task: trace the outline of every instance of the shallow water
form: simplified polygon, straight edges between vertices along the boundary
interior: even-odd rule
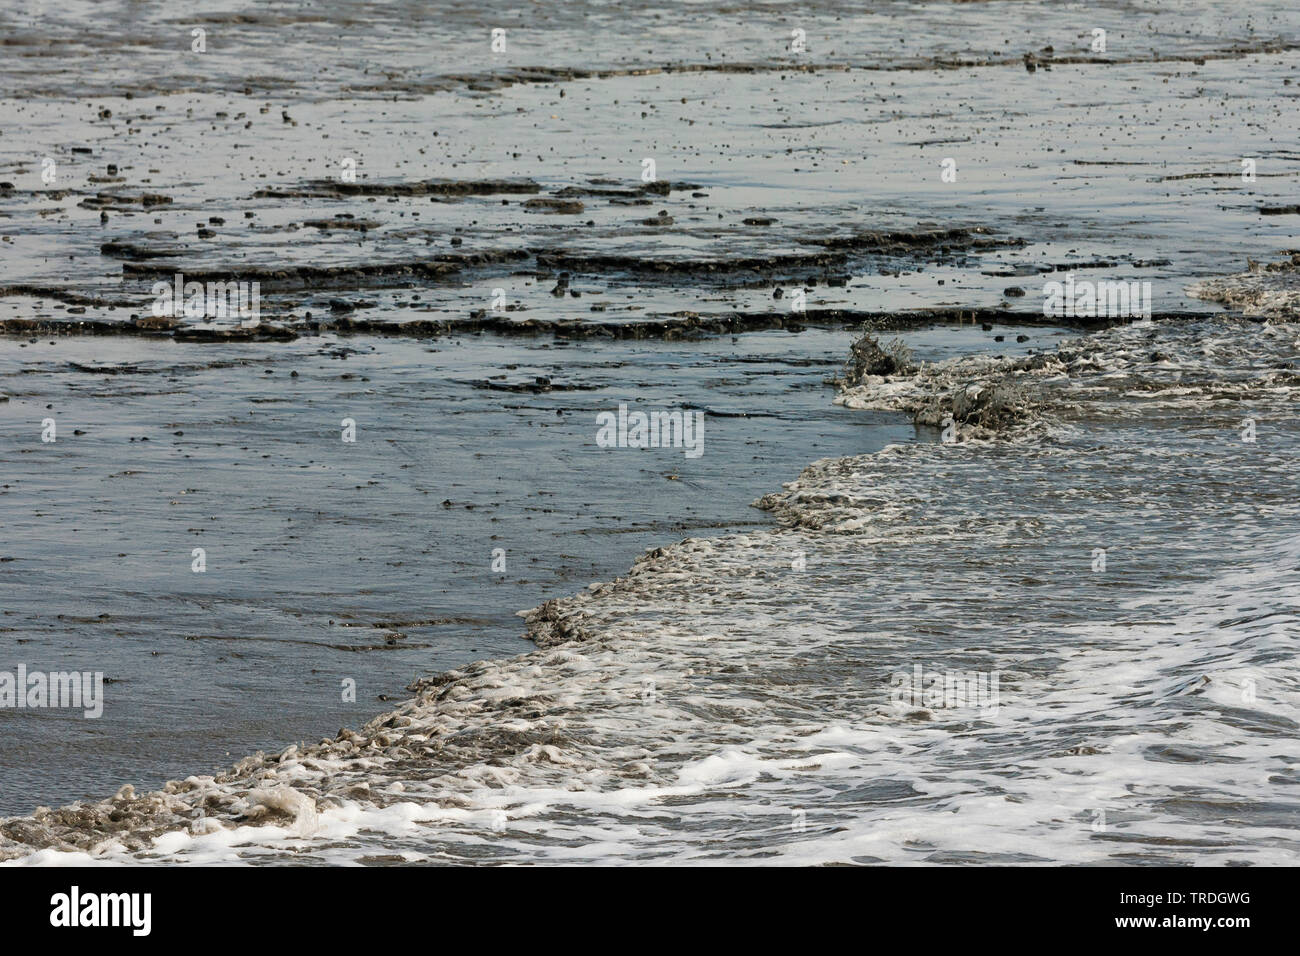
[[[56,847],[105,859],[402,861],[1295,862],[1294,696],[1296,332],[1275,297],[1187,296],[1189,284],[1295,248],[1296,215],[1259,213],[1295,202],[1298,21],[1287,3],[1224,12],[1215,5],[899,4],[773,5],[757,17],[708,3],[648,12],[602,3],[493,14],[458,4],[239,8],[203,18],[209,52],[188,53],[190,21],[149,6],[77,4],[1,15],[0,256],[0,520],[0,647],[31,666],[103,669],[111,678],[104,719],[0,709],[0,812],[178,785],[0,823],[0,856],[51,860]],[[1151,281],[1157,325],[1104,331],[1056,364],[1014,366],[1016,356],[1054,351],[1066,333],[1042,317],[1043,282],[1062,277]],[[149,321],[153,282],[176,273],[262,281],[264,322],[252,332]],[[705,411],[705,455],[595,448],[595,415],[624,403]],[[992,380],[1031,388],[1021,422],[947,444],[912,415]],[[896,326],[931,371],[835,392],[855,323]],[[892,680],[915,669],[1000,676],[997,707],[894,706]],[[582,202],[581,212],[538,213],[535,199]],[[308,747],[413,695],[391,716]],[[510,52],[492,56],[487,33],[505,25]],[[1222,302],[1277,324],[1216,317]],[[784,49],[794,26],[807,31],[807,54]],[[1108,53],[1090,53],[1091,28],[1108,29]],[[355,160],[357,189],[342,188],[342,160]],[[58,442],[39,441],[44,417],[58,421]],[[642,159],[656,159],[658,185],[641,181]]]
[[[842,366],[848,334],[807,331],[677,343],[584,344],[458,338],[436,341],[305,339],[286,344],[195,345],[168,341],[60,338],[2,345],[0,427],[12,456],[0,497],[6,532],[3,626],[12,650],[32,670],[97,670],[111,679],[107,714],[89,725],[77,715],[0,711],[17,746],[0,757],[7,784],[1,806],[11,813],[93,796],[129,780],[150,787],[253,750],[318,738],[368,718],[386,700],[400,700],[412,676],[528,650],[515,611],[617,574],[645,549],[681,536],[768,523],[748,502],[769,489],[772,467],[794,471],[813,458],[916,438],[916,429],[894,415],[861,416],[827,407],[834,391],[822,383]],[[685,449],[600,449],[595,416],[622,403],[645,409],[693,407],[704,411],[703,455],[688,458]],[[912,337],[936,356],[962,343],[938,328]],[[1062,333],[1034,330],[1016,352],[1051,342]],[[51,415],[60,431],[54,444],[40,442],[40,422]],[[547,391],[495,391],[483,385],[533,385],[548,378]],[[344,417],[357,422],[357,442],[342,441]],[[356,700],[344,703],[340,681],[357,681]],[[780,409],[756,415],[757,404],[781,395]],[[192,572],[195,547],[205,549],[206,571]],[[495,549],[504,550],[505,571],[493,571]]]

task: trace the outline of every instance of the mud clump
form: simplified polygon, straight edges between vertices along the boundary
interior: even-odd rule
[[[174,247],[149,247],[125,240],[111,240],[101,244],[99,253],[104,257],[129,260],[141,260],[155,258],[175,258],[184,255],[184,251]]]
[[[900,339],[895,339],[884,346],[868,331],[864,328],[861,335],[850,345],[850,355],[843,373],[843,382],[850,386],[861,384],[870,376],[880,377],[911,373],[915,368],[911,349]]]
[[[129,210],[138,205],[146,209],[173,204],[173,198],[162,194],[146,193],[134,197],[101,192],[93,196],[84,198],[78,205],[83,208],[94,209],[104,209]]]
[[[919,409],[914,417],[915,423],[942,427],[946,425],[950,416],[953,423],[981,434],[1005,432],[1013,426],[1029,419],[1033,403],[1027,390],[1022,386],[1006,381],[997,381],[990,383],[973,383],[955,390],[948,401],[936,399]]]
[[[667,197],[673,190],[688,191],[699,187],[688,183],[675,183],[657,180],[636,187],[628,188],[620,187],[610,188],[599,184],[586,186],[567,186],[555,192],[555,196],[568,199],[577,197],[594,198],[604,198],[612,200],[623,200],[638,199],[652,196]]]
[[[382,223],[369,219],[359,219],[345,214],[329,219],[309,219],[303,221],[302,226],[306,228],[313,228],[325,231],[338,230],[351,230],[365,232],[382,227]]]
[[[550,599],[524,616],[527,627],[527,637],[532,640],[540,647],[544,648],[575,641],[585,641],[591,637],[584,625],[586,615],[577,611],[566,613],[561,609],[573,602],[562,599]]]
[[[523,207],[526,212],[535,213],[565,215],[574,215],[582,213],[585,208],[582,202],[575,200],[567,200],[551,198],[534,198],[524,202]]]

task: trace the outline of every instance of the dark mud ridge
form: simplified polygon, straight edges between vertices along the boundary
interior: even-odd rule
[[[944,308],[892,311],[841,309],[814,309],[801,314],[779,311],[714,313],[676,312],[637,321],[595,322],[588,320],[513,319],[504,315],[475,312],[464,318],[399,322],[342,315],[304,320],[293,325],[279,325],[265,321],[252,328],[220,328],[182,325],[177,319],[146,317],[128,321],[0,319],[0,333],[19,335],[134,335],[167,336],[180,340],[215,341],[290,340],[303,335],[330,333],[419,338],[461,334],[489,333],[513,336],[551,335],[558,338],[673,339],[769,330],[799,331],[805,328],[865,327],[876,330],[903,330],[941,324],[966,324],[1044,326],[1094,330],[1131,323],[1129,318],[1045,316],[1041,313],[990,308]],[[1204,319],[1205,312],[1173,310],[1153,312],[1151,318],[1158,323]]]
[[[258,190],[253,194],[254,198],[338,198],[356,196],[476,196],[500,194],[528,194],[540,192],[542,187],[535,182],[511,180],[451,181],[433,180],[395,183],[343,182],[335,180],[311,180],[297,187],[273,188]]]
[[[912,231],[871,231],[836,237],[799,239],[801,243],[822,248],[821,252],[714,258],[668,259],[645,255],[616,255],[534,251],[539,270],[568,270],[589,275],[622,273],[703,279],[713,276],[749,273],[774,279],[785,270],[838,268],[848,266],[856,256],[905,257],[923,254],[945,257],[961,252],[973,252],[1002,247],[1019,247],[1025,244],[1023,240],[990,237],[984,227],[923,229]],[[828,284],[842,285],[844,281],[832,281]]]
[[[389,279],[444,279],[471,269],[530,259],[530,253],[524,250],[490,250],[485,252],[458,254],[438,254],[414,261],[333,266],[248,267],[244,266],[221,269],[180,270],[175,265],[159,265],[128,262],[123,264],[123,277],[149,281],[171,279],[177,271],[183,271],[187,281],[210,282],[259,282],[266,291],[321,288],[362,288],[387,285]]]
[[[646,76],[701,73],[723,74],[806,73],[867,71],[874,72],[920,72],[982,68],[998,68],[1022,64],[1027,72],[1050,71],[1053,65],[1088,65],[1115,66],[1129,64],[1184,63],[1202,65],[1211,60],[1229,60],[1257,54],[1275,54],[1300,49],[1300,44],[1281,38],[1235,44],[1225,49],[1191,53],[1151,53],[1127,55],[1058,54],[1052,46],[1009,54],[968,57],[946,56],[923,56],[901,60],[854,62],[802,63],[762,61],[740,62],[700,62],[599,69],[560,67],[526,67],[479,74],[446,74],[430,78],[410,79],[390,74],[385,82],[345,85],[340,91],[345,94],[400,95],[415,97],[466,89],[478,92],[488,92],[525,84],[547,84]]]

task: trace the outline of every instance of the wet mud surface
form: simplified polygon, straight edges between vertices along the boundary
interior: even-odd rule
[[[1186,720],[1199,753],[1286,775],[1267,753],[1292,724],[1291,673],[1276,670],[1276,638],[1230,652],[1207,633],[1254,640],[1249,609],[1215,624],[1213,608],[1268,600],[1195,555],[1226,539],[1282,549],[1295,515],[1274,493],[1294,438],[1279,409],[1295,396],[1294,351],[1277,327],[1295,318],[1300,29],[1292,4],[992,3],[775,4],[760,17],[710,2],[665,10],[583,3],[494,12],[463,4],[250,4],[194,15],[130,3],[17,4],[0,23],[0,651],[33,667],[104,670],[106,716],[0,711],[0,857],[58,848],[113,858],[279,859],[281,839],[330,861],[768,858],[812,862],[1020,862],[1030,841],[1052,860],[1184,861],[1198,786],[1249,824],[1221,844],[1237,863],[1294,859],[1293,829],[1270,793],[1217,776],[1160,776],[1182,758],[1163,724]],[[1027,714],[1042,700],[1077,722],[1035,724],[1024,776],[1003,779],[1012,729],[937,716],[882,722],[879,677],[920,649],[957,667],[1006,663]],[[596,447],[596,415],[620,405],[704,411],[706,454]],[[1153,339],[1121,317],[1045,317],[1044,284],[1066,279],[1152,283]],[[256,326],[154,315],[154,283],[259,282],[262,312]],[[1061,569],[1084,534],[1122,539],[1134,561],[1102,599]],[[862,326],[910,345],[920,370],[838,380]],[[1146,827],[1116,854],[1061,826],[1101,802]],[[1220,724],[1194,705],[1263,667],[1272,703]],[[1126,601],[1164,608],[1232,665],[1185,658],[1144,611],[1125,624]],[[1215,442],[1252,413],[1276,427],[1253,473]],[[1193,455],[1220,511],[1207,518],[1174,462]],[[754,817],[728,793],[764,800],[783,819],[726,848]],[[1060,754],[1089,757],[1089,790],[1050,804],[1071,775]],[[807,840],[786,839],[791,805],[824,808]],[[1105,700],[1086,673],[1115,660],[1122,703]],[[821,570],[795,584],[784,570],[795,553],[820,554]],[[1129,527],[1186,536],[1168,559]],[[1254,573],[1286,591],[1285,561],[1270,550]],[[1167,491],[1154,506],[1137,500],[1123,468]],[[948,417],[963,438],[955,461],[938,460]],[[1056,351],[1064,337],[1087,329],[1102,343]],[[1066,652],[1063,631],[1114,655]],[[1120,778],[1154,780],[1129,807]]]

